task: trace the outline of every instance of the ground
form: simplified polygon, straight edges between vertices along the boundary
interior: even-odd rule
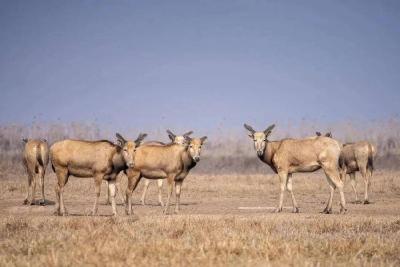
[[[339,194],[335,194],[333,215],[320,214],[330,194],[326,179],[322,172],[294,175],[294,192],[300,207],[300,214],[292,214],[290,196],[285,194],[285,208],[281,214],[271,213],[278,200],[278,178],[272,175],[200,175],[190,174],[184,182],[181,196],[182,208],[180,215],[163,215],[161,207],[157,205],[156,184],[149,185],[148,206],[140,206],[141,184],[133,194],[135,216],[125,216],[123,204],[118,205],[119,218],[111,217],[111,207],[105,204],[105,185],[103,185],[99,216],[88,216],[94,200],[94,187],[92,179],[70,178],[65,191],[65,200],[70,216],[58,217],[53,215],[55,195],[54,191],[55,177],[50,169],[46,175],[47,206],[22,206],[25,189],[26,178],[22,172],[12,173],[2,172],[0,176],[0,221],[0,266],[29,266],[108,265],[112,266],[129,265],[223,265],[246,266],[269,265],[362,265],[400,265],[400,190],[399,171],[377,171],[372,179],[370,197],[371,205],[354,204],[354,195],[347,180],[345,189],[348,211],[345,215],[339,215]],[[358,177],[359,198],[363,198],[363,181]],[[123,179],[121,183],[123,189],[127,181]]]

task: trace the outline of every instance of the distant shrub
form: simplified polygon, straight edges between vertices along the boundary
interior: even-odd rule
[[[376,145],[378,153],[375,166],[381,168],[397,169],[400,165],[400,119],[394,118],[384,120],[367,122],[353,121],[324,125],[320,123],[305,121],[295,124],[278,124],[271,136],[271,140],[277,140],[290,137],[297,138],[313,136],[317,130],[323,132],[331,131],[334,138],[344,143],[365,140],[369,141]],[[30,125],[19,125],[15,124],[0,126],[0,167],[17,171],[22,171],[21,154],[23,147],[22,138],[46,138],[50,143],[67,138],[92,140],[105,139],[114,140],[114,131],[100,127],[96,124],[72,122],[73,123],[34,123]],[[223,126],[210,134],[207,142],[203,149],[202,160],[193,172],[202,173],[261,173],[270,172],[269,168],[257,159],[252,142],[248,137],[246,132],[240,124],[235,131],[224,130]],[[163,128],[155,131],[146,131],[150,133],[150,140],[159,140],[168,141]],[[194,136],[198,136],[195,128],[192,124],[186,130],[191,129],[195,130]]]

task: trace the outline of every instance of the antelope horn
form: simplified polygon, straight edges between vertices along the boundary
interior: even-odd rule
[[[275,126],[275,124],[273,124],[269,126],[264,132],[266,134],[270,133]]]
[[[256,132],[251,126],[245,123],[244,125],[245,129],[246,129],[252,133],[253,134]]]
[[[148,135],[145,133],[140,133],[137,139],[134,141],[138,147],[140,144],[142,140],[143,142],[143,139]]]

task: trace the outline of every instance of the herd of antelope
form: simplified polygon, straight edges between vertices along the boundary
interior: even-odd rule
[[[105,140],[95,141],[73,140],[68,139],[56,142],[49,148],[46,139],[23,140],[25,144],[23,159],[28,175],[28,189],[24,204],[35,204],[36,179],[40,182],[42,200],[39,203],[45,205],[44,184],[44,176],[49,160],[57,178],[55,189],[56,195],[56,215],[68,215],[64,202],[64,189],[70,175],[79,178],[93,177],[95,184],[95,199],[92,211],[93,216],[97,214],[101,183],[104,179],[108,185],[107,203],[111,204],[113,215],[117,215],[115,199],[117,192],[125,204],[125,210],[128,215],[132,214],[132,194],[141,179],[145,177],[145,185],[141,200],[144,206],[147,189],[151,180],[158,180],[158,200],[160,205],[165,207],[163,212],[167,214],[169,210],[171,196],[175,184],[176,203],[174,212],[178,214],[180,207],[180,194],[183,181],[200,159],[201,149],[207,137],[195,138],[190,137],[192,130],[182,135],[176,135],[167,129],[171,142],[167,144],[155,141],[143,142],[147,134],[140,134],[135,141],[126,140],[121,134],[116,134],[116,143]],[[291,195],[294,213],[299,213],[299,208],[292,189],[292,174],[299,172],[313,172],[322,168],[325,173],[330,189],[330,195],[323,213],[332,213],[332,201],[334,192],[337,187],[340,194],[340,213],[346,213],[346,204],[343,190],[346,174],[349,174],[357,203],[355,172],[359,171],[365,180],[364,205],[369,203],[368,190],[373,170],[373,161],[376,151],[373,145],[367,142],[363,142],[342,144],[333,138],[330,133],[323,135],[317,131],[315,136],[302,139],[285,139],[271,142],[268,138],[275,125],[271,125],[263,131],[256,131],[251,126],[244,124],[245,129],[249,131],[249,137],[253,140],[256,153],[260,160],[269,165],[274,172],[279,175],[280,185],[280,196],[276,212],[281,212],[286,189]],[[122,196],[118,177],[125,174],[128,180],[125,197]],[[168,185],[168,193],[165,206],[162,199],[162,187],[163,179],[167,179]]]

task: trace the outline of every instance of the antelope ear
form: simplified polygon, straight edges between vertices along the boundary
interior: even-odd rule
[[[207,136],[204,136],[200,138],[200,139],[202,143],[203,144],[207,138]]]
[[[244,128],[253,134],[256,132],[251,126],[245,123],[244,126]]]
[[[327,132],[325,136],[328,137],[332,138],[332,134],[333,133],[329,132],[328,133]]]
[[[47,139],[43,138],[41,140],[46,143],[47,143]]]
[[[134,142],[135,142],[136,146],[139,146],[140,144],[147,135],[146,133],[140,133],[138,137]]]
[[[264,130],[264,134],[267,136],[272,132],[272,130],[275,126],[275,124],[273,124],[271,125]]]
[[[22,140],[25,144],[26,142],[27,144],[28,140],[27,138],[23,138]]]
[[[321,136],[321,132],[318,132],[317,130],[316,134],[317,136]]]
[[[247,135],[252,139],[254,138],[254,135],[250,133],[250,134]]]

